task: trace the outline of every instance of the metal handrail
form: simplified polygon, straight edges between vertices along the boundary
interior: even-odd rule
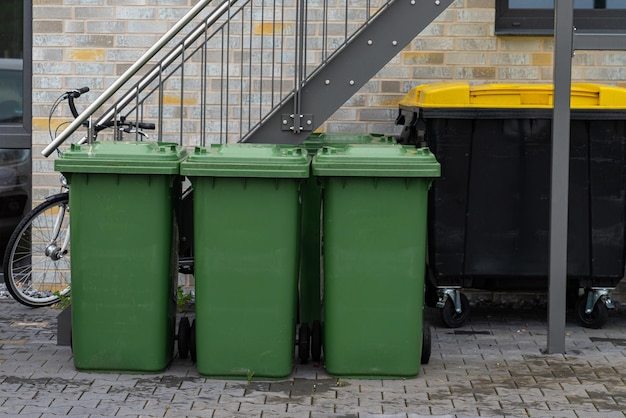
[[[193,19],[212,1],[210,0],[201,0],[164,35],[160,39],[157,43],[153,46],[141,57],[121,76],[75,119],[41,152],[46,158],[53,152],[90,117],[110,98],[117,92],[119,88],[131,78],[170,41]]]
[[[399,0],[362,0],[331,5],[329,0],[323,0],[310,7],[309,0],[297,0],[290,5],[264,0],[220,0],[197,19],[193,20],[212,0],[201,1],[70,124],[42,153],[47,157],[88,119],[88,133],[81,141],[93,141],[99,126],[131,117],[143,122],[145,117],[158,119],[157,130],[153,136],[158,141],[179,142],[184,146],[204,145],[208,142],[257,142],[296,143],[321,123],[375,73],[397,50],[398,33],[388,41],[389,21],[408,13],[419,20],[413,5]],[[141,77],[131,80],[158,52],[165,52]],[[305,87],[323,74],[324,86],[333,83],[332,90]],[[346,65],[333,64],[343,51],[352,57]],[[352,64],[355,55],[369,57],[356,69]],[[184,28],[186,33],[177,43],[167,43]],[[313,93],[319,95],[322,89],[327,93],[312,102],[310,98]],[[429,16],[438,7],[425,5]],[[386,23],[380,19],[384,14],[394,15]],[[372,49],[377,49],[376,59],[370,59]],[[117,94],[116,98],[105,108],[105,102]],[[349,88],[341,80],[350,77]],[[365,78],[365,66],[369,69]],[[447,4],[453,0],[442,0]]]
[[[211,15],[199,25],[179,44],[171,51],[146,75],[138,82],[136,86],[132,89],[121,99],[113,106],[108,109],[97,121],[96,125],[109,121],[115,114],[119,112],[135,99],[140,92],[144,91],[147,86],[153,81],[158,78],[164,68],[172,64],[177,58],[181,57],[185,50],[197,40],[202,35],[206,32],[207,28],[217,22],[238,0],[227,0],[211,13]]]

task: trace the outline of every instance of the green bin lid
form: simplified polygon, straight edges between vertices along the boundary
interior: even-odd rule
[[[313,133],[306,138],[301,144],[301,146],[305,147],[310,154],[316,153],[322,146],[344,144],[368,144],[383,145],[396,144],[397,142],[395,138],[389,135],[377,134],[362,134],[357,133],[353,134],[347,133]]]
[[[314,174],[318,176],[368,177],[427,177],[432,178],[440,176],[440,165],[428,148],[415,148],[411,146],[391,145],[386,147],[357,144],[338,146],[323,146],[314,157],[312,165]]]
[[[65,151],[59,159],[55,160],[55,170],[67,173],[97,173],[128,174],[179,174],[180,163],[187,154],[185,148],[174,143],[115,141],[103,141],[90,144],[72,144],[69,150]]]
[[[309,158],[306,149],[294,146],[285,145],[233,143],[224,145],[214,144],[208,147],[196,147],[194,151],[181,166],[181,174],[189,176],[206,177],[249,177],[292,178],[307,178],[309,174]]]

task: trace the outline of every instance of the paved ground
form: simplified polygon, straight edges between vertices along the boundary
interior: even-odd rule
[[[338,380],[327,375],[322,367],[314,365],[297,365],[288,380],[276,382],[257,382],[210,380],[200,377],[190,360],[175,359],[168,371],[158,375],[101,374],[81,373],[74,369],[70,347],[56,345],[56,309],[27,309],[10,299],[0,299],[0,416],[39,417],[73,416],[81,417],[394,417],[418,418],[424,416],[455,417],[626,417],[626,313],[613,312],[602,330],[582,329],[570,320],[567,325],[567,355],[543,355],[540,351],[546,347],[547,326],[545,309],[523,310],[475,309],[465,328],[454,330],[435,324],[433,328],[433,353],[429,364],[425,365],[417,378],[405,380]]]

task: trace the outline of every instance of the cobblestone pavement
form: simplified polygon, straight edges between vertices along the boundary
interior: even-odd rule
[[[289,380],[270,382],[210,380],[199,376],[190,360],[174,359],[170,368],[163,373],[147,375],[82,373],[74,369],[70,347],[56,345],[56,309],[32,309],[22,306],[10,299],[0,299],[0,416],[39,417],[71,416],[76,417],[368,417],[416,418],[426,416],[453,417],[624,417],[626,409],[626,314],[613,312],[602,330],[581,329],[573,320],[568,320],[566,341],[567,355],[545,355],[540,352],[546,347],[547,326],[545,309],[525,310],[475,309],[465,327],[456,330],[433,324],[431,360],[414,380],[357,380],[332,378],[318,365],[296,365]]]

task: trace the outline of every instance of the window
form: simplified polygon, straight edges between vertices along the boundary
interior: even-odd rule
[[[496,0],[496,11],[495,32],[499,35],[552,35],[554,27],[554,0]],[[626,34],[626,0],[574,0],[574,26],[580,31],[617,31]]]
[[[23,81],[23,63],[22,59],[8,58],[0,58],[0,124],[14,124],[23,122],[23,93],[22,89]]]
[[[3,0],[3,7],[0,16],[0,148],[31,148],[31,40],[32,36],[31,23],[31,16],[32,0]]]
[[[4,254],[7,241],[16,225],[31,208],[31,102],[31,40],[32,36],[31,21],[32,0],[2,0],[2,12],[0,16],[0,254]]]

